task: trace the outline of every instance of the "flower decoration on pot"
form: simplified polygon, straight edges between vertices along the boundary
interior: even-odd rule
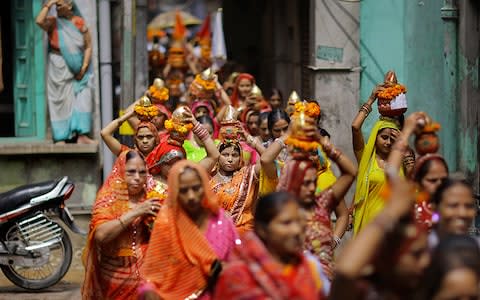
[[[426,123],[422,129],[418,132],[417,132],[414,145],[416,150],[418,154],[423,155],[429,153],[434,153],[438,151],[440,145],[439,143],[439,139],[436,133],[441,127],[439,123],[433,122],[430,118],[426,118]]]
[[[158,104],[156,103],[162,104],[168,100],[169,98],[169,90],[166,88],[165,83],[162,79],[156,77],[153,83],[150,87],[149,86],[148,92],[153,103]]]
[[[220,123],[221,125],[219,133],[219,138],[224,142],[229,143],[233,143],[241,141],[241,128],[240,130],[241,125],[237,118],[238,112],[233,106],[229,105],[226,109],[223,117]]]
[[[196,76],[189,88],[190,93],[196,98],[204,99],[207,98],[211,98],[216,90],[216,76],[210,67],[208,68],[201,73],[196,75]]]
[[[319,105],[315,102],[297,102],[294,107],[295,107],[294,115],[297,114],[297,116],[300,112],[304,112],[306,116],[307,116],[316,120],[320,116],[321,110]]]
[[[142,96],[139,100],[138,104],[134,105],[134,110],[139,120],[144,121],[151,121],[154,117],[158,115],[159,112],[157,106],[153,105],[149,98],[146,96]]]
[[[378,110],[380,114],[384,116],[391,117],[402,115],[407,109],[407,99],[405,95],[407,91],[406,87],[403,85],[398,83],[396,75],[394,71],[388,71],[385,76],[383,85],[383,89],[377,93],[376,97],[378,98]]]
[[[298,152],[307,152],[316,151],[320,146],[319,142],[316,139],[317,136],[316,133],[317,130],[315,116],[319,116],[316,113],[316,109],[311,110],[308,108],[313,108],[313,106],[309,106],[307,102],[300,102],[295,104],[295,111],[292,117],[291,122],[291,134],[285,141],[286,144],[291,146],[293,151],[298,150]]]
[[[146,199],[150,199],[155,198],[160,200],[160,205],[162,205],[164,204],[166,199],[165,194],[160,192],[155,189],[153,189],[148,192],[146,196]],[[143,222],[147,227],[150,233],[153,229],[154,224],[156,217],[157,216],[155,216],[150,215],[145,218],[144,218]]]
[[[174,111],[171,118],[165,121],[164,125],[167,130],[171,133],[177,133],[181,135],[182,136],[187,136],[190,131],[192,130],[193,126],[193,124],[185,120],[185,114],[187,111],[185,107],[181,106],[174,110]]]

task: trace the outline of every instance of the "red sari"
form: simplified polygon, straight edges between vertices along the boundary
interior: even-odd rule
[[[236,247],[232,255],[231,259],[222,272],[215,288],[213,299],[247,299],[251,300],[262,299],[273,299],[277,300],[286,299],[292,300],[309,299],[324,299],[321,288],[322,284],[317,270],[304,255],[301,255],[300,262],[296,265],[284,266],[272,258],[270,254],[258,237],[252,232],[245,234],[242,240],[242,244]]]

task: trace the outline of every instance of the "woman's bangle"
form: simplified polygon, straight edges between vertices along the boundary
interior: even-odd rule
[[[282,149],[286,147],[286,145],[284,141],[280,138],[277,138],[273,141],[276,142],[280,145]]]
[[[341,244],[341,240],[338,236],[334,235],[333,236],[334,245],[333,249],[334,249],[339,245]]]
[[[415,156],[411,154],[404,156],[403,160],[403,164],[406,165],[414,164],[415,162]]]
[[[208,139],[208,138],[210,135],[209,133],[201,123],[197,122],[193,128],[192,130],[194,134],[198,136],[202,142],[203,142]]]
[[[122,219],[122,217],[119,217],[118,220],[122,228],[125,229],[127,228],[127,226]]]
[[[337,161],[342,154],[342,153],[339,149],[332,147],[334,146],[330,146],[328,147],[324,147],[324,150],[328,157],[334,161]]]
[[[367,115],[369,115],[369,114],[372,110],[372,109],[371,105],[367,103],[363,103],[361,107],[360,108],[359,112],[362,111]]]
[[[254,140],[253,136],[249,135],[246,137],[246,142],[251,146],[253,147]]]

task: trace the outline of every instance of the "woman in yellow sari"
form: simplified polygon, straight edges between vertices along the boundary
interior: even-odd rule
[[[354,233],[356,234],[378,214],[383,208],[385,203],[379,194],[386,180],[384,171],[388,157],[392,149],[392,146],[399,133],[400,126],[398,120],[382,117],[375,124],[365,145],[361,129],[364,121],[372,109],[372,105],[376,98],[377,92],[382,88],[379,86],[374,89],[367,102],[362,105],[357,115],[352,123],[352,131],[353,147],[356,158],[359,164],[355,194],[354,201]]]

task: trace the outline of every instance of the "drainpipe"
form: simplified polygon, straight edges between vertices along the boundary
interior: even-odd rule
[[[111,122],[113,117],[113,107],[112,74],[111,39],[110,0],[99,0],[99,49],[100,76],[101,86],[101,123],[103,128]],[[103,144],[103,180],[105,181],[113,166],[114,157],[110,150]]]
[[[444,38],[444,83],[445,95],[448,105],[448,115],[443,117],[445,121],[441,134],[443,142],[443,153],[447,161],[450,170],[456,171],[458,167],[458,147],[459,139],[458,134],[459,130],[458,121],[458,71],[458,53],[457,31],[458,25],[458,9],[456,5],[456,0],[444,0],[441,10],[441,16],[444,24],[443,28]],[[453,137],[456,140],[452,141]]]

